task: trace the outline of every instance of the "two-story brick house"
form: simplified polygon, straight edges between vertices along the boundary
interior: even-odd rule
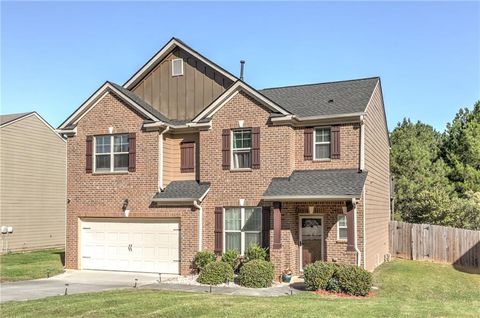
[[[306,264],[320,259],[355,264],[372,270],[381,263],[388,252],[389,190],[389,142],[380,79],[374,78],[257,90],[206,58],[174,37],[122,86],[107,82],[91,96],[58,128],[68,139],[68,197],[66,265],[71,268],[136,271],[186,274],[191,272],[192,260],[198,250],[211,250],[219,254],[229,249],[236,249],[243,254],[249,244],[256,243],[269,248],[270,257],[278,273],[287,268],[298,274]]]

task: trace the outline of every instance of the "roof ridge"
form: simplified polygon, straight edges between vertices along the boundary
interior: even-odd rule
[[[327,84],[339,83],[348,82],[358,81],[376,79],[380,79],[380,76],[372,76],[374,77],[359,78],[355,79],[343,80],[324,82],[314,83],[301,84],[272,87],[264,88],[258,90],[261,91],[277,89],[287,88],[300,87],[311,86]]]

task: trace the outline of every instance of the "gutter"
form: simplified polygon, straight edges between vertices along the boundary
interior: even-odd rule
[[[173,129],[177,129],[198,128],[207,128],[207,129],[211,128],[211,122],[201,123],[192,123],[194,122],[187,123],[183,125],[174,125],[159,121],[155,121],[157,122],[143,124],[145,125],[142,126],[146,129],[151,128],[159,128],[168,127]]]
[[[320,200],[353,200],[358,196],[354,195],[324,195],[316,196],[318,195],[308,196],[270,196],[266,195],[268,196],[262,196],[261,199],[267,201],[280,201],[278,200],[294,202],[297,201]]]
[[[363,117],[367,113],[363,112],[358,112],[356,113],[339,114],[331,115],[309,116],[304,117],[300,117],[296,115],[288,115],[270,118],[272,123],[289,123],[293,125],[298,124],[314,121],[343,120],[352,119],[350,120],[357,121]]]

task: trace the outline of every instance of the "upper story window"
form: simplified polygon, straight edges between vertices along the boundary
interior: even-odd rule
[[[179,58],[177,59],[173,59],[172,62],[172,76],[180,76],[184,74],[183,59]]]
[[[226,208],[224,217],[225,251],[233,249],[243,255],[248,247],[253,244],[261,245],[262,232],[262,213],[261,208],[255,207],[247,208]]]
[[[314,151],[314,160],[328,159],[332,158],[331,157],[331,132],[330,128],[315,128]]]
[[[347,219],[346,215],[338,215],[337,220],[337,240],[347,241]]]
[[[233,169],[237,169],[252,168],[252,133],[251,129],[242,129],[233,131],[232,146],[232,165]]]
[[[111,135],[95,136],[95,166],[95,172],[121,172],[128,171],[129,165],[129,145],[128,134],[121,134],[117,135]]]

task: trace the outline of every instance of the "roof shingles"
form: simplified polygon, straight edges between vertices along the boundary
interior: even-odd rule
[[[174,181],[170,182],[163,192],[159,192],[154,196],[153,200],[159,202],[166,201],[164,202],[179,200],[183,200],[187,201],[200,199],[206,192],[209,188],[211,184],[204,182],[200,183],[192,180],[193,181]]]

